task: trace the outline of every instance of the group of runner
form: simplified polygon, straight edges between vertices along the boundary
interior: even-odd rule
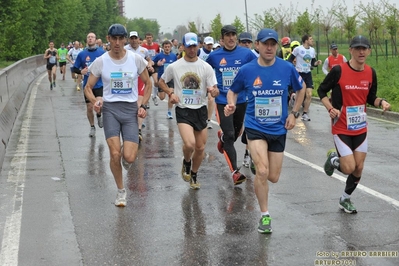
[[[93,109],[97,114],[98,124],[104,127],[104,132],[110,153],[110,165],[117,187],[116,206],[126,206],[126,191],[123,180],[122,166],[128,171],[137,156],[139,144],[143,137],[141,133],[142,120],[146,117],[150,97],[157,106],[157,97],[163,99],[168,96],[167,118],[173,117],[171,107],[175,104],[175,116],[179,132],[183,142],[182,178],[194,190],[200,189],[199,173],[204,154],[212,112],[208,109],[214,100],[216,104],[215,112],[219,125],[217,149],[226,159],[234,185],[238,185],[247,179],[238,166],[234,144],[239,136],[246,145],[244,165],[249,166],[248,157],[253,165],[255,193],[259,203],[261,216],[257,230],[261,233],[272,233],[268,201],[269,182],[278,182],[282,168],[287,132],[294,128],[304,101],[302,120],[311,121],[307,114],[313,84],[310,69],[321,64],[321,60],[316,59],[311,35],[302,36],[302,43],[281,58],[276,56],[279,45],[278,33],[271,29],[261,29],[257,35],[252,49],[253,42],[251,33],[237,34],[237,29],[231,25],[224,25],[221,30],[221,48],[215,49],[214,39],[206,36],[202,48],[197,34],[189,32],[183,36],[181,59],[171,52],[180,50],[174,42],[163,41],[161,50],[150,32],[145,35],[146,43],[141,45],[137,31],[127,32],[123,25],[113,23],[108,31],[107,40],[111,46],[108,52],[97,47],[95,33],[87,34],[88,47],[74,58],[73,73],[84,76],[84,90],[88,119],[92,129],[94,125]],[[324,168],[327,175],[332,175],[335,168],[348,176],[345,190],[339,201],[339,207],[349,213],[355,213],[356,209],[350,200],[350,196],[360,180],[367,151],[367,126],[366,103],[388,110],[390,106],[386,100],[376,96],[377,82],[375,71],[365,63],[371,47],[368,39],[362,36],[355,36],[350,43],[351,60],[337,64],[328,64],[330,71],[318,89],[319,96],[327,110],[332,122],[332,131],[336,148],[328,152]],[[52,56],[59,56],[52,43],[44,55],[50,65],[54,62]],[[288,101],[290,90],[296,94],[296,100],[290,111]],[[55,87],[53,72],[51,83],[51,88]],[[329,62],[335,61],[334,53]],[[331,91],[331,100],[326,94]]]

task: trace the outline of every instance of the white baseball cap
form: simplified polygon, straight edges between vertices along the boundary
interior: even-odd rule
[[[138,37],[139,37],[138,33],[135,31],[131,31],[129,35],[129,38],[133,36]]]
[[[214,39],[211,37],[209,36],[205,38],[204,41],[205,44],[214,44]]]
[[[183,43],[185,47],[196,46],[198,45],[198,38],[196,34],[191,32],[187,32],[183,37]]]

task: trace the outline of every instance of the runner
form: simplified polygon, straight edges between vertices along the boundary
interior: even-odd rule
[[[93,105],[96,112],[100,112],[101,108],[104,116],[104,132],[110,152],[110,167],[118,189],[115,205],[122,207],[126,206],[126,191],[123,180],[121,164],[121,157],[123,162],[124,167],[128,170],[137,157],[139,141],[137,116],[146,117],[146,109],[144,105],[137,106],[138,92],[137,82],[138,75],[145,84],[145,92],[144,101],[149,100],[151,83],[146,68],[148,62],[138,55],[124,49],[124,45],[127,37],[127,32],[124,26],[120,24],[112,24],[108,31],[107,41],[110,42],[111,50],[105,53],[94,61],[89,68],[90,74],[87,84],[84,91],[86,96]],[[103,96],[99,101],[94,95],[92,90],[97,82],[101,77],[104,85]],[[120,136],[122,136],[123,146],[122,150]]]
[[[79,75],[83,75],[83,89],[86,85],[90,75],[89,68],[96,58],[100,57],[105,52],[96,45],[96,35],[92,32],[87,35],[87,48],[78,54],[74,64],[73,71]],[[87,116],[90,126],[90,131],[89,136],[94,138],[96,131],[96,127],[95,129],[94,122],[93,105],[84,93],[84,97],[86,105],[86,112]],[[101,78],[97,82],[92,88],[92,92],[95,97],[99,100],[103,95],[103,84]],[[103,118],[100,112],[96,113],[99,128],[103,128]]]
[[[176,104],[175,113],[179,131],[183,142],[183,152],[182,177],[184,181],[189,182],[192,189],[200,189],[200,184],[198,181],[198,171],[205,154],[204,152],[207,139],[207,93],[210,93],[212,97],[216,97],[219,91],[216,85],[216,80],[213,69],[205,62],[197,57],[198,43],[198,38],[196,34],[189,32],[184,35],[183,40],[185,54],[183,58],[168,66],[160,79],[159,84],[161,88],[169,97],[172,103]],[[166,84],[174,79],[175,88],[173,89]]]
[[[54,48],[54,43],[55,42],[51,41],[49,43],[49,48],[47,49],[46,50],[44,54],[44,58],[47,59],[47,63],[46,66],[48,74],[48,78],[50,83],[50,90],[51,90],[56,87],[56,81],[55,83],[56,78],[57,58],[58,53],[57,49]]]
[[[385,111],[390,109],[390,105],[385,99],[377,97],[377,76],[375,70],[366,64],[366,59],[370,55],[371,49],[369,40],[363,36],[359,35],[354,37],[351,41],[349,51],[352,58],[346,63],[342,63],[332,68],[318,88],[318,94],[322,102],[328,111],[332,126],[332,131],[334,142],[336,149],[332,149],[327,152],[327,159],[324,165],[324,171],[330,177],[336,169],[344,174],[348,175],[345,188],[343,193],[339,200],[339,208],[348,213],[358,213],[351,200],[351,196],[360,181],[368,148],[367,125],[367,104],[372,106],[381,108]],[[326,94],[331,91],[331,101]]]
[[[82,78],[82,76],[77,74],[73,71],[73,67],[76,59],[78,55],[82,50],[80,47],[80,45],[79,41],[76,41],[73,43],[74,47],[69,50],[67,56],[67,60],[70,62],[71,66],[71,74],[72,78],[76,83],[76,87],[77,91],[80,91],[80,86]]]
[[[218,151],[224,155],[228,164],[234,184],[238,185],[246,180],[246,176],[240,172],[237,163],[237,156],[234,144],[237,139],[241,134],[246,105],[246,96],[243,92],[239,96],[237,106],[237,110],[232,116],[226,117],[224,114],[224,108],[227,103],[226,95],[233,81],[236,74],[241,67],[247,63],[257,58],[251,50],[237,45],[237,31],[235,27],[231,25],[227,25],[221,28],[221,41],[224,43],[224,47],[211,53],[206,61],[212,66],[215,71],[218,84],[218,88],[221,94],[215,100],[217,107],[217,116],[221,128],[218,132],[219,141],[217,145]]]
[[[59,63],[60,71],[60,72],[63,76],[62,75],[62,80],[65,80],[66,66],[66,58],[68,51],[65,47],[64,43],[62,43],[60,48],[58,49],[58,53],[57,58]]]
[[[276,56],[278,45],[278,37],[277,32],[271,29],[263,29],[257,34],[256,44],[261,56],[240,68],[227,95],[228,103],[223,110],[227,117],[240,110],[236,104],[240,93],[245,92],[248,97],[248,104],[245,116],[245,129],[251,156],[256,168],[256,174],[254,182],[255,192],[259,203],[261,214],[258,229],[260,233],[272,233],[268,202],[269,181],[275,184],[279,179],[283,161],[287,130],[291,130],[296,125],[296,119],[300,114],[296,111],[292,111],[289,115],[286,98],[288,97],[288,87],[292,86],[294,91],[298,91],[298,99],[303,99],[305,91],[305,86],[293,65],[285,62]],[[293,110],[298,110],[300,106],[298,102]]]

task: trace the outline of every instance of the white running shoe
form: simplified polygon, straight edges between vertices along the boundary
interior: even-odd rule
[[[115,202],[115,206],[121,207],[125,207],[126,205],[126,189],[118,189],[118,190]]]

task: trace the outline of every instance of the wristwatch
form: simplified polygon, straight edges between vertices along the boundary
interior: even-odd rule
[[[299,112],[291,111],[291,114],[293,114],[295,118],[298,118],[300,114]]]
[[[144,108],[142,109],[147,110],[147,107],[145,105],[141,104],[140,107],[140,108]]]

